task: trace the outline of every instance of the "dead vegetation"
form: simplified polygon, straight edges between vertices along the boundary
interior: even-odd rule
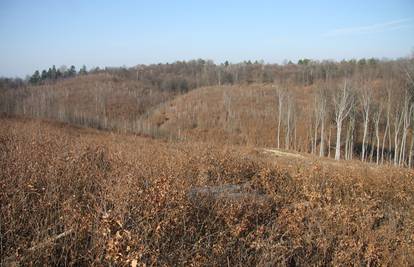
[[[268,266],[329,265],[410,266],[414,261],[414,180],[412,170],[382,168],[381,174],[368,168],[363,171],[339,166],[329,168],[312,161],[305,164],[287,159],[244,147],[220,146],[196,143],[172,143],[130,135],[123,135],[28,119],[2,118],[0,130],[0,152],[1,264],[33,265],[118,266],[171,265],[216,266],[253,265]]]

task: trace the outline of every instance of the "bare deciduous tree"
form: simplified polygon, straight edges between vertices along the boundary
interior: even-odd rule
[[[321,119],[320,142],[320,151],[319,156],[321,157],[325,155],[325,123],[327,115],[327,105],[328,97],[326,88],[322,88],[320,92],[320,99],[319,103],[320,105]]]
[[[277,88],[278,106],[278,119],[277,138],[277,148],[280,148],[280,136],[282,120],[283,104],[284,101],[286,97],[286,91],[283,89],[279,87]]]
[[[337,130],[335,154],[335,160],[339,160],[341,152],[341,137],[342,125],[343,121],[348,115],[353,105],[354,101],[350,86],[348,85],[348,81],[345,79],[342,89],[338,90],[334,95],[333,102],[334,100],[335,114],[335,121]]]
[[[371,89],[366,87],[367,86],[363,86],[360,93],[360,100],[362,108],[363,122],[363,137],[362,144],[361,161],[365,161],[365,154],[366,146],[365,144],[368,131],[369,117],[372,98],[372,91]]]
[[[404,101],[402,115],[403,126],[402,130],[403,130],[402,134],[400,150],[399,158],[398,163],[400,166],[404,164],[405,160],[406,143],[408,132],[411,122],[411,114],[413,109],[413,105],[411,103],[411,98],[408,92],[408,90],[405,90]]]
[[[314,98],[314,102],[313,123],[313,131],[312,150],[312,154],[316,154],[317,143],[318,137],[318,131],[321,120],[321,115],[319,102],[317,94]]]
[[[377,166],[379,164],[380,156],[380,123],[383,109],[382,104],[383,103],[379,103],[377,106],[376,111],[374,114],[374,121],[375,127],[376,145],[376,162]]]
[[[291,129],[294,109],[293,102],[293,96],[290,94],[292,93],[288,93],[286,97],[287,105],[287,113],[286,124],[285,143],[285,149],[290,149],[291,136]]]
[[[399,142],[399,134],[401,129],[403,118],[403,113],[402,115],[401,110],[399,107],[395,107],[393,116],[394,116],[393,124],[394,128],[394,152],[393,157],[394,165],[398,165],[399,147],[400,143]]]
[[[353,156],[354,140],[355,125],[356,119],[356,114],[355,105],[353,105],[353,106],[350,113],[349,114],[349,119],[347,131],[345,145],[346,143],[345,152],[345,159],[350,160],[352,160]]]
[[[384,132],[383,141],[382,143],[381,160],[382,165],[384,162],[384,153],[386,140],[388,135],[389,145],[388,143],[389,150],[391,147],[391,140],[390,125],[390,121],[391,103],[391,92],[390,87],[387,86],[387,97],[386,110],[387,108],[386,115],[386,126]]]
[[[408,166],[410,169],[412,166],[413,152],[414,154],[413,148],[414,150],[414,123],[412,124],[411,141],[409,153]],[[413,121],[414,119],[414,110],[411,114],[411,117]]]
[[[319,156],[324,156],[324,152],[325,148],[324,146],[325,124],[326,117],[327,101],[327,93],[324,87],[321,87],[317,89],[317,90],[314,101],[314,136],[312,148],[312,152],[316,154],[317,143],[318,137],[319,135],[320,143],[319,152]],[[320,126],[320,131],[318,134],[319,124]]]

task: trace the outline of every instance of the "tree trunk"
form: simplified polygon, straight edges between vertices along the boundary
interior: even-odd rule
[[[370,161],[371,164],[373,160],[374,145],[373,144],[374,133],[372,131],[370,134],[370,141],[369,143],[371,144],[370,153],[370,157],[369,155]]]
[[[380,154],[380,144],[379,127],[379,119],[378,119],[375,124],[375,129],[377,145],[376,152],[376,162],[377,166],[379,164]]]
[[[281,108],[279,108],[278,122],[277,137],[277,147],[280,148],[280,136],[281,120]]]
[[[318,133],[319,122],[315,122],[314,137],[314,147],[313,145],[314,149],[313,154],[316,154],[317,143]]]
[[[287,128],[285,138],[285,149],[290,149],[290,144],[291,126],[291,122],[292,102],[291,102],[292,100],[290,95],[288,95],[287,98]]]
[[[331,126],[329,126],[329,130],[328,141],[328,158],[330,158],[331,154]]]
[[[324,148],[325,150],[324,145],[324,127],[325,123],[324,122],[324,118],[322,117],[321,123],[320,140],[320,147],[319,156],[322,157],[325,155]]]
[[[342,125],[342,121],[338,121],[337,124],[337,132],[336,143],[335,156],[335,160],[339,160],[340,158],[341,137],[341,131]]]
[[[400,166],[404,164],[405,158],[405,151],[406,143],[406,139],[407,133],[406,135],[406,130],[404,127],[403,131],[401,143],[399,156],[398,165]]]
[[[399,139],[398,141],[399,133],[399,125],[396,125],[394,131],[394,161],[394,165],[397,165],[398,161],[399,151]]]
[[[387,113],[387,118],[386,125],[384,133],[382,145],[381,160],[381,164],[385,163],[384,162],[384,154],[385,144],[387,136],[387,134],[389,130],[389,110]]]
[[[345,153],[344,158],[345,156],[345,160],[348,160],[349,154],[349,150],[350,134],[350,125],[349,123],[346,131],[345,149],[344,151]]]
[[[364,128],[363,135],[362,148],[361,161],[365,161],[365,144],[367,132],[368,124],[368,119],[366,118],[368,118],[367,116],[364,120]]]
[[[282,89],[278,89],[278,121],[277,138],[277,147],[280,148],[280,134],[282,118],[281,115],[282,117],[283,100],[283,94],[280,90]]]
[[[413,149],[414,145],[414,136],[412,133],[411,137],[411,141],[409,155],[408,163],[408,167],[411,168],[412,166]],[[413,130],[414,132],[414,129]]]

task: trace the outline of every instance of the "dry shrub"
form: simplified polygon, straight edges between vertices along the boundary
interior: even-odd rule
[[[295,172],[266,155],[254,153],[240,147],[223,147],[194,143],[171,143],[127,135],[118,135],[36,121],[2,118],[0,133],[1,263],[19,263],[23,265],[113,265],[117,266],[140,265],[207,265],[211,266],[234,265],[283,265],[287,266],[306,265],[411,265],[414,261],[414,213],[412,207],[414,203],[414,183],[412,172],[405,170],[387,170],[376,176],[369,172],[362,177],[361,172],[314,167],[298,168]],[[196,188],[224,190],[222,194],[189,194]],[[69,231],[67,235],[48,243],[44,241]]]

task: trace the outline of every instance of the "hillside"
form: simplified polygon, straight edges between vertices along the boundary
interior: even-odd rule
[[[165,103],[152,112],[149,120],[162,131],[171,133],[181,139],[232,144],[245,144],[259,146],[276,147],[278,116],[278,103],[277,86],[268,84],[251,84],[253,85],[235,86],[205,87],[194,90],[184,95],[179,96]],[[292,87],[289,91],[294,95],[297,105],[305,108],[297,112],[297,135],[307,135],[306,127],[311,114],[309,103],[312,99],[312,94],[316,87]],[[297,144],[298,151],[307,151],[307,143]],[[303,139],[297,142],[304,142]]]
[[[311,265],[347,265],[351,262],[361,265],[409,266],[414,260],[414,183],[412,170],[379,166],[350,161],[345,164],[308,155],[243,146],[218,145],[193,142],[169,142],[127,134],[119,134],[35,119],[2,117],[0,121],[0,146],[1,260],[1,264],[40,265],[197,265],[236,265],[241,262],[245,265],[280,265],[284,266]]]
[[[0,110],[9,114],[17,114],[26,116],[53,119],[63,122],[103,129],[112,129],[120,131],[130,131],[139,132],[147,130],[140,123],[140,118],[157,105],[174,97],[178,93],[171,91],[164,91],[132,79],[127,79],[107,72],[103,73],[84,75],[35,86],[28,86],[18,89],[0,90]]]

